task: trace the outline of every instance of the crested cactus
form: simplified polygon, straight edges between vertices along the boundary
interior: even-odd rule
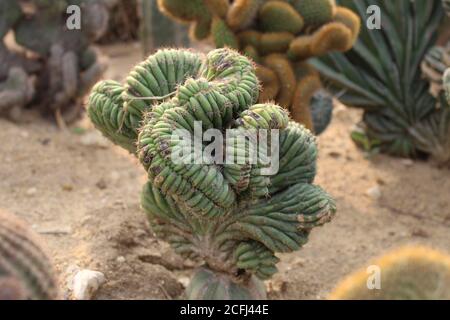
[[[165,49],[157,52],[135,67],[127,77],[124,85],[110,81],[102,81],[93,88],[88,105],[88,113],[95,126],[108,138],[136,155],[148,173],[148,178],[141,195],[141,203],[156,235],[170,243],[178,254],[204,262],[204,268],[198,271],[186,291],[187,299],[262,299],[265,294],[261,281],[270,278],[276,271],[276,252],[293,252],[306,243],[311,230],[330,221],[336,210],[334,202],[322,189],[312,184],[316,170],[317,147],[314,136],[302,126],[290,120],[287,111],[273,103],[257,104],[259,96],[259,83],[253,63],[247,58],[230,49],[217,49],[209,53],[206,57],[188,50]],[[200,138],[214,131],[218,147],[213,150]],[[270,143],[264,144],[262,136],[239,140],[254,131],[259,133],[266,132]],[[278,169],[268,170],[271,164],[277,164]]]
[[[108,17],[107,4],[109,0],[97,0],[93,1],[79,0],[49,1],[27,0],[3,0],[0,5],[0,60],[7,62],[0,67],[0,97],[8,97],[0,103],[0,112],[7,116],[11,114],[13,108],[16,114],[15,118],[21,118],[17,114],[22,109],[29,106],[36,107],[45,115],[54,115],[60,120],[70,122],[76,119],[82,111],[82,98],[99,79],[104,70],[104,65],[97,59],[97,54],[90,44],[99,38],[106,29]],[[70,29],[67,27],[68,17],[66,10],[70,5],[77,5],[81,10],[81,28]],[[8,46],[4,40],[6,33],[13,31],[15,42],[27,50],[18,51]],[[19,73],[26,74],[26,79],[22,76],[18,77]]]
[[[367,284],[369,275],[366,270],[362,270],[351,275],[339,284],[330,295],[330,299],[337,300],[446,300],[450,299],[450,256],[435,250],[429,248],[417,246],[401,248],[383,256],[371,264],[380,268],[380,282],[381,288],[369,289]]]
[[[296,77],[295,70],[306,68],[301,73],[311,70],[304,62],[312,57],[321,56],[336,51],[343,52],[351,49],[356,40],[360,26],[360,20],[352,11],[335,5],[334,0],[223,0],[219,1],[203,0],[192,1],[188,6],[184,1],[168,0],[158,0],[162,12],[175,19],[191,24],[192,37],[197,40],[210,38],[217,48],[228,47],[239,50],[257,63],[263,91],[260,97],[261,103],[273,100],[293,114],[296,121],[319,134],[324,131],[331,119],[330,96],[324,94],[319,77],[314,78],[314,92],[302,92],[301,78]],[[223,5],[211,5],[211,2],[218,2]],[[212,10],[216,7],[222,10]],[[268,68],[274,73],[268,73]]]
[[[6,212],[0,211],[0,300],[50,300],[58,298],[58,291],[52,265],[44,252],[39,246],[39,242],[36,237],[24,223],[14,216]]]
[[[351,106],[362,108],[364,112],[363,120],[367,140],[378,142],[381,151],[396,156],[409,157],[430,156],[444,165],[450,161],[448,122],[448,104],[442,97],[442,74],[445,69],[448,57],[444,49],[431,49],[435,43],[443,16],[441,1],[399,0],[392,6],[390,2],[380,1],[341,0],[337,2],[357,12],[364,18],[369,3],[381,7],[382,21],[381,29],[371,30],[364,28],[354,49],[344,54],[334,53],[319,59],[315,59],[312,63],[328,81],[332,91],[343,93],[341,97],[342,102]],[[432,95],[430,91],[430,81],[439,85],[433,85]],[[426,77],[422,75],[421,64]]]

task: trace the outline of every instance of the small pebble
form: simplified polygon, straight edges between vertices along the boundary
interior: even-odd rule
[[[104,274],[100,272],[91,270],[84,269],[79,271],[73,276],[72,285],[72,290],[73,298],[77,300],[90,300],[99,289],[106,281]]]
[[[100,188],[98,189],[103,190],[107,188],[107,184],[105,180],[104,179],[100,179],[96,184],[97,188]]]
[[[124,256],[121,256],[117,257],[116,261],[119,263],[123,263],[126,262],[126,258]]]
[[[26,195],[31,196],[35,195],[37,192],[37,188],[33,187],[31,188],[30,188],[26,191]]]
[[[74,187],[73,186],[68,184],[64,184],[63,186],[62,184],[62,188],[63,190],[68,192],[73,191]]]
[[[414,161],[410,159],[402,159],[401,162],[404,166],[409,167],[414,165]]]
[[[411,233],[412,236],[414,237],[425,238],[429,238],[429,234],[423,229],[417,228],[418,229],[414,229]]]
[[[379,186],[375,186],[373,187],[368,189],[366,193],[369,197],[375,200],[376,200],[380,199],[382,195],[381,190]]]

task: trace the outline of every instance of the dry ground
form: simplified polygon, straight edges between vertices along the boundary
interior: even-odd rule
[[[146,175],[134,157],[99,138],[85,118],[78,126],[88,129],[83,133],[75,133],[73,128],[64,132],[44,121],[18,125],[0,119],[0,207],[24,218],[43,236],[54,259],[63,287],[66,269],[74,264],[104,272],[108,280],[96,297],[100,299],[163,299],[178,298],[194,267],[172,253],[166,244],[154,238],[139,207],[139,193]],[[338,207],[338,214],[333,222],[314,231],[308,244],[299,252],[283,255],[279,266],[280,272],[268,283],[271,299],[324,299],[340,278],[357,268],[366,266],[368,260],[390,249],[404,244],[419,243],[450,252],[450,171],[438,169],[425,162],[412,162],[380,155],[368,160],[353,144],[349,138],[350,127],[361,117],[359,111],[337,106],[332,126],[319,139],[320,155],[318,163],[319,170],[316,182],[335,197]],[[141,58],[138,46],[128,45],[124,47],[113,47],[106,50],[111,59],[107,77],[119,80]],[[367,195],[367,189],[379,186],[382,196],[377,200]]]

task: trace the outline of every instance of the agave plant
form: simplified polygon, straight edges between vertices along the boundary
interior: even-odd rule
[[[379,142],[381,151],[397,156],[414,157],[423,154],[431,155],[441,162],[449,161],[448,140],[450,139],[447,130],[447,103],[438,96],[434,97],[429,93],[430,83],[422,74],[420,66],[426,55],[435,43],[438,29],[443,19],[443,9],[441,1],[407,0],[388,1],[376,0],[339,0],[338,3],[356,12],[365,20],[367,8],[371,5],[377,5],[381,10],[381,29],[362,28],[359,39],[353,49],[345,54],[333,53],[311,62],[329,82],[329,86],[332,91],[341,93],[341,101],[348,105],[364,109],[363,121],[368,139]]]

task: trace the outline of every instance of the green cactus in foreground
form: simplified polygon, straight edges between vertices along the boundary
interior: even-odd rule
[[[291,121],[286,111],[275,104],[258,104],[259,86],[254,66],[247,58],[230,49],[216,49],[205,57],[192,51],[167,49],[159,51],[132,69],[124,85],[110,81],[99,82],[93,89],[88,104],[88,113],[95,126],[115,143],[136,154],[148,174],[148,182],[144,187],[141,197],[141,203],[149,218],[154,232],[163,239],[169,242],[176,252],[186,257],[204,262],[204,269],[198,271],[187,290],[187,298],[194,299],[227,298],[233,299],[266,297],[260,280],[269,279],[276,271],[276,252],[293,252],[306,243],[311,230],[331,220],[336,210],[334,202],[323,190],[312,184],[316,171],[317,148],[314,136],[302,126]],[[208,144],[192,141],[200,134],[207,134],[211,128],[224,139],[217,150],[211,151]],[[269,130],[268,137],[270,143],[264,147],[259,138],[237,139],[255,130]],[[275,159],[279,154],[279,170],[267,174],[269,160]],[[263,148],[255,152],[256,143]]]
[[[351,275],[337,286],[337,288],[330,294],[330,299],[337,300],[450,300],[450,256],[435,250],[429,248],[417,246],[412,246],[398,249],[378,259],[371,264],[379,267],[381,272],[380,289],[375,289],[369,290],[367,284],[369,275],[365,269]]]
[[[395,1],[395,5],[388,1],[350,0],[341,0],[337,2],[359,13],[360,17],[365,17],[368,5],[377,4],[381,9],[383,26],[380,30],[364,28],[354,49],[344,54],[334,53],[311,62],[329,82],[329,86],[334,93],[343,93],[340,99],[345,104],[364,109],[363,119],[368,139],[372,141],[379,141],[381,151],[395,156],[412,157],[430,156],[444,165],[450,161],[448,122],[448,103],[441,98],[441,85],[434,90],[434,97],[430,93],[430,81],[442,83],[442,73],[446,68],[445,64],[446,56],[442,50],[430,51],[435,43],[443,16],[441,1],[405,0]],[[427,78],[422,75],[421,65],[426,67]]]
[[[25,224],[14,216],[0,210],[0,300],[50,300],[58,298],[58,291],[53,269],[52,265],[46,255],[39,246],[39,242],[36,237]]]
[[[318,134],[324,131],[323,126],[329,125],[331,114],[328,109],[316,112],[322,106],[329,108],[330,103],[311,105],[311,94],[321,98],[321,86],[315,86],[315,92],[309,92],[303,97],[300,89],[294,94],[302,78],[296,74],[297,70],[306,67],[300,73],[310,69],[304,62],[310,58],[327,54],[336,51],[342,52],[350,49],[356,41],[360,26],[359,18],[350,10],[336,6],[334,0],[292,0],[286,1],[264,0],[196,0],[188,5],[178,0],[158,0],[161,11],[171,17],[191,24],[193,38],[200,41],[209,37],[217,48],[227,47],[239,50],[259,64],[258,75],[262,83],[263,93],[260,97],[260,102],[274,101],[289,111],[294,121],[304,124],[309,130],[317,130],[313,123],[320,123]],[[321,81],[316,74],[316,82]],[[270,71],[274,72],[267,78]],[[223,8],[217,12],[216,8]],[[275,53],[277,58],[272,58]]]
[[[0,67],[0,114],[20,121],[20,111],[27,107],[32,107],[37,109],[45,115],[56,116],[60,121],[71,122],[78,118],[83,109],[82,104],[83,97],[100,78],[105,68],[91,44],[103,34],[107,25],[109,0],[69,0],[47,1],[32,0],[28,1],[2,0],[0,4],[0,59],[3,63]],[[68,21],[66,10],[71,5],[78,5],[81,9],[82,16],[80,29],[69,30],[66,25]],[[5,35],[12,30],[15,42],[26,49],[27,53],[10,49],[4,42]],[[12,69],[21,69],[21,73],[26,75],[26,79],[17,78],[18,71]]]

